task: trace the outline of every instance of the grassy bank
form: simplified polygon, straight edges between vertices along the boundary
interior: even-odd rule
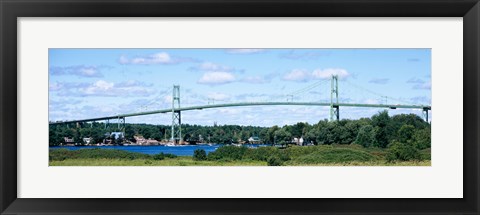
[[[50,166],[267,166],[267,162],[259,161],[249,161],[245,160],[235,161],[196,161],[189,157],[179,157],[175,158],[162,160],[150,160],[140,159],[132,160],[110,159],[71,159],[60,161],[50,161]],[[379,161],[357,162],[331,163],[301,164],[302,163],[289,163],[285,166],[430,166],[432,162],[428,161],[407,161],[393,162]]]
[[[227,162],[223,161],[196,161],[191,157],[178,157],[174,158],[161,160],[139,159],[132,160],[118,159],[71,159],[60,161],[50,161],[50,166],[267,166],[266,162],[256,161],[231,161]]]
[[[178,157],[174,155],[161,153],[154,155],[149,155],[118,150],[100,149],[84,149],[71,151],[66,149],[62,149],[50,150],[50,165],[53,166],[268,166],[382,166],[431,166],[430,149],[415,152],[410,159],[400,159],[406,157],[400,153],[399,159],[391,161],[392,152],[387,149],[375,148],[367,148],[357,145],[320,145],[302,147],[294,146],[283,149],[272,147],[251,148],[231,146],[223,146],[212,152],[207,155],[203,153],[195,153],[199,156],[186,156]],[[400,151],[394,151],[396,154]]]

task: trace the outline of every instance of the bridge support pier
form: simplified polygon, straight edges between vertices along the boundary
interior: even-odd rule
[[[331,107],[331,121],[336,120],[334,121],[339,121],[340,117],[339,110],[339,106],[337,105],[333,105],[333,107]]]
[[[425,120],[428,124],[429,120],[429,115],[428,117],[429,112],[428,114],[429,109],[427,108],[423,108],[423,115],[425,118]]]
[[[109,121],[111,120],[107,119],[105,122],[104,127],[104,129],[108,131],[107,129],[109,129],[110,125]]]
[[[171,137],[171,141],[174,143],[179,143],[182,141],[181,126],[181,113],[179,110],[175,110],[180,108],[180,87],[179,85],[175,85],[173,86],[172,105],[172,116]]]
[[[119,132],[123,132],[124,136],[125,134],[125,117],[118,117],[117,122],[117,128]]]

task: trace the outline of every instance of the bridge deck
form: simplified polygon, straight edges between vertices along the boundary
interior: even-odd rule
[[[275,106],[286,105],[309,106],[330,106],[330,103],[304,102],[246,102],[242,103],[216,104],[196,106],[177,108],[173,110],[174,111],[181,111],[198,110],[214,108],[229,107],[252,106]],[[50,125],[59,124],[69,123],[86,122],[98,121],[123,118],[126,117],[130,117],[172,112],[173,109],[162,109],[160,110],[142,112],[127,114],[121,114],[112,116],[93,118],[88,119],[76,120],[57,122],[51,122]],[[431,110],[431,106],[414,105],[374,104],[365,104],[343,103],[338,103],[333,106],[356,107],[381,108],[386,108],[395,109],[399,108],[406,109],[414,109]]]

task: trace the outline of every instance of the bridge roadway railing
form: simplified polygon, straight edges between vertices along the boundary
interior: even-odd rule
[[[214,104],[196,106],[184,107],[178,108],[172,110],[174,111],[181,111],[198,110],[214,108],[230,107],[251,106],[278,106],[285,105],[308,106],[330,106],[330,103],[312,102],[244,102],[240,103]],[[98,121],[122,118],[155,114],[164,113],[171,113],[172,109],[163,109],[151,111],[141,112],[126,114],[121,114],[112,116],[93,118],[79,120],[63,121],[53,122],[49,123],[49,125],[70,123]],[[424,111],[431,110],[431,106],[417,105],[386,104],[367,104],[345,103],[335,103],[334,106],[342,107],[362,107],[371,108],[410,109],[420,109]]]

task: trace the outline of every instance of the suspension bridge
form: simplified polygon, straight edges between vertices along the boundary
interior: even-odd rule
[[[288,101],[280,102],[276,101],[254,102],[242,102],[218,104],[196,105],[184,107],[180,107],[180,85],[173,85],[172,104],[171,108],[125,114],[120,114],[109,116],[92,118],[77,120],[50,122],[49,125],[68,124],[77,124],[100,121],[105,121],[105,127],[109,127],[111,120],[116,121],[118,130],[124,132],[125,128],[125,118],[130,117],[140,116],[164,113],[172,113],[171,136],[171,141],[176,142],[181,141],[182,137],[181,130],[181,112],[185,111],[198,110],[217,108],[237,107],[246,106],[321,106],[330,107],[330,121],[340,120],[340,107],[351,107],[374,108],[399,109],[418,109],[422,111],[426,121],[428,122],[428,114],[431,109],[431,105],[398,104],[389,104],[386,102],[383,104],[351,103],[339,102],[339,95],[338,76],[332,74],[330,88],[330,102],[293,102],[293,93],[288,95],[291,99]],[[295,93],[305,92],[318,86],[318,82],[303,89],[296,91]],[[390,97],[381,95],[372,91],[368,91],[371,93],[386,99]]]

